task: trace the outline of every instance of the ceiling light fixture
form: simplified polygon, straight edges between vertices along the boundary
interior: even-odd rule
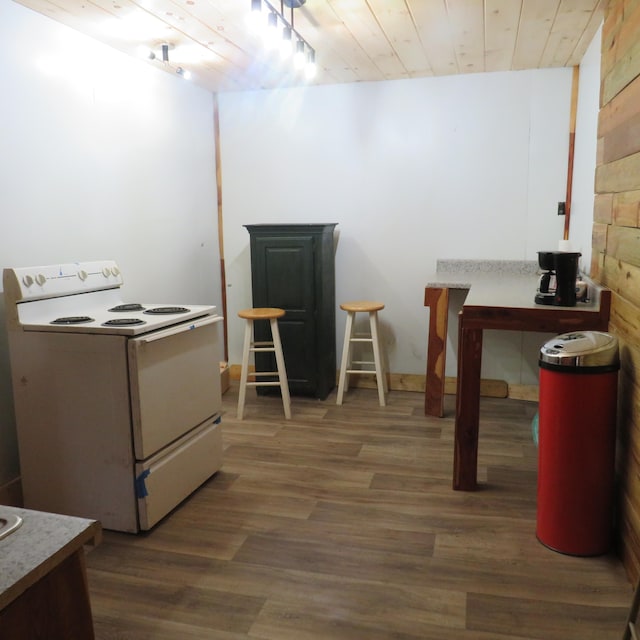
[[[170,64],[169,55],[169,51],[174,49],[176,47],[171,43],[161,43],[159,52],[157,53],[150,49],[143,47],[140,50],[141,56],[150,60],[159,60],[166,66],[173,69],[174,67]],[[192,73],[180,66],[174,68],[177,75],[178,75],[185,79],[190,79]]]
[[[288,58],[293,51],[295,41],[295,54],[293,58],[293,64],[296,69],[304,69],[306,78],[310,79],[316,76],[315,51],[301,34],[294,27],[294,8],[300,8],[307,0],[280,0],[280,11],[267,0],[251,0],[251,11],[249,15],[249,21],[252,31],[261,31],[267,48],[271,49],[279,45],[281,53],[283,58]],[[285,17],[285,6],[290,9],[290,18]],[[277,30],[279,25],[283,26],[281,31]],[[265,8],[263,13],[263,3]]]

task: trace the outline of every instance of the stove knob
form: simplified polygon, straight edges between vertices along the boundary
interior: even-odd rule
[[[111,274],[116,277],[120,275],[120,271],[117,267],[113,267],[111,270]]]
[[[34,281],[32,276],[30,275],[26,275],[22,277],[23,284],[27,287],[33,286],[32,285]]]
[[[46,277],[42,274],[37,274],[35,278],[36,283],[41,286],[43,286],[46,282]]]
[[[87,279],[88,275],[86,271],[82,270],[80,270],[77,275],[78,275],[79,279],[84,282]]]
[[[104,267],[102,270],[102,273],[105,278],[107,278],[109,277],[111,273],[109,268],[108,267]]]

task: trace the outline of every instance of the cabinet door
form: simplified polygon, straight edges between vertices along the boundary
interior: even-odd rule
[[[277,307],[286,310],[286,315],[279,320],[279,326],[290,389],[292,393],[315,394],[317,379],[317,342],[315,286],[314,282],[315,238],[310,235],[301,235],[293,237],[255,237],[252,255],[252,269],[253,303],[255,307]],[[256,353],[256,368],[260,371],[276,371],[274,354]],[[255,326],[256,340],[270,340],[270,331],[267,322],[258,322]],[[258,390],[267,393],[275,388],[259,386]]]

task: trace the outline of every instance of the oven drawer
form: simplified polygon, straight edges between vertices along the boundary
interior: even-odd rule
[[[198,425],[221,411],[221,391],[219,363],[221,359],[221,346],[220,329],[222,316],[204,318],[162,331],[155,332],[131,339],[128,344],[129,373],[131,392],[131,406],[134,448],[136,460],[145,460]]]
[[[221,426],[213,422],[207,422],[148,460],[136,464],[136,492],[138,499],[138,510],[140,530],[146,530],[152,527],[212,475],[221,468],[223,448]]]

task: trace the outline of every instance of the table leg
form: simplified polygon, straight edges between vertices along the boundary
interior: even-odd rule
[[[448,319],[449,290],[445,288],[426,288],[424,305],[430,309],[425,391],[425,415],[444,417],[444,397],[447,329]]]
[[[459,313],[457,390],[454,447],[453,489],[469,491],[477,488],[477,465],[479,422],[480,384],[483,333],[481,329],[465,327],[464,312]]]

